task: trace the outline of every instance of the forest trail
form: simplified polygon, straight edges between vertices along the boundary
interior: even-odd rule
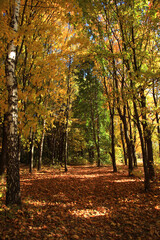
[[[152,184],[152,191],[145,194],[143,182],[140,178],[134,177],[128,177],[127,168],[120,167],[118,173],[112,173],[112,166],[102,167],[80,166],[78,167],[69,167],[67,174],[61,170],[50,168],[44,168],[39,172],[34,171],[34,174],[29,174],[27,168],[21,168],[21,179],[22,209],[15,208],[11,209],[4,206],[2,201],[0,208],[0,239],[14,239],[18,240],[33,239],[49,239],[74,240],[78,239],[83,240],[127,240],[131,239],[136,240],[156,240],[160,239],[160,185],[158,180]]]

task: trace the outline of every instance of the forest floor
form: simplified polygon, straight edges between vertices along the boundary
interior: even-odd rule
[[[111,166],[97,168],[92,166],[78,166],[76,167],[69,167],[67,173],[58,169],[44,167],[39,173],[35,169],[33,174],[29,174],[27,167],[21,167],[21,184],[22,204],[21,208],[13,207],[9,208],[4,205],[4,200],[5,196],[1,196],[0,209],[0,239],[4,240],[17,239],[15,240],[35,239],[78,240],[111,240],[128,240],[132,239],[137,240],[156,240],[160,239],[160,174],[157,175],[157,180],[153,183],[151,192],[145,194],[143,180],[139,177],[128,177],[127,167],[119,166],[118,173],[113,173]],[[0,184],[2,190],[5,183]]]

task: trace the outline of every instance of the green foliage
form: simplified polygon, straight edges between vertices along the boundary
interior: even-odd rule
[[[77,146],[72,148],[72,154],[82,151],[84,156],[87,158],[90,163],[94,162],[96,154],[96,150],[95,141],[97,141],[98,135],[99,135],[100,154],[102,151],[102,158],[105,163],[104,159],[108,159],[107,154],[108,149],[109,145],[109,133],[108,135],[109,118],[108,113],[104,106],[105,100],[103,93],[103,89],[101,83],[97,77],[94,73],[94,63],[91,61],[86,61],[86,62],[78,66],[79,71],[77,74],[76,81],[79,91],[77,92],[77,96],[73,104],[72,110],[73,112],[73,118],[76,119],[72,126],[73,127],[70,133],[70,138],[73,139],[73,135],[76,134],[76,137],[74,137],[74,142],[73,144],[71,140],[71,145],[74,144]]]

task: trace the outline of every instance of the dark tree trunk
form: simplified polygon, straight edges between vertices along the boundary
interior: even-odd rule
[[[127,165],[127,156],[125,147],[124,136],[122,126],[122,122],[120,125],[121,138],[123,150],[124,158],[125,165]]]
[[[94,147],[90,147],[88,148],[89,162],[92,163],[94,162]]]
[[[68,170],[67,168],[68,156],[68,127],[66,127],[65,140],[65,151],[64,158],[65,172],[69,171]]]
[[[0,163],[0,173],[1,177],[3,175],[5,170],[6,164],[7,158],[6,160],[7,148],[7,114],[5,114],[4,117],[3,125],[3,129],[1,130],[3,130],[2,137],[2,149]]]
[[[127,104],[128,113],[128,117],[130,132],[130,141],[132,156],[132,162],[131,167],[133,170],[133,162],[135,166],[136,164],[137,166],[137,162],[135,150],[134,142],[132,130],[131,117],[130,108],[128,102]]]
[[[96,107],[97,115],[96,113],[97,117],[96,115],[97,119],[97,167],[100,167],[100,163],[101,165],[100,160],[100,129],[99,116],[97,103],[96,102]]]
[[[152,139],[151,138],[152,134],[150,130],[150,129],[145,130],[147,131],[146,136],[147,153],[148,157],[147,155],[148,166],[149,172],[149,177],[151,181],[152,179],[152,182],[155,178],[154,162],[153,155]]]
[[[5,114],[4,117],[3,125],[2,129],[3,133],[2,134],[2,149],[0,161],[0,175],[2,176],[4,173],[6,167],[7,157],[6,159],[7,149],[7,114]]]
[[[95,121],[94,117],[95,119],[95,110],[92,105],[92,102],[91,105],[91,117],[92,123],[93,139],[95,146],[95,148],[97,152],[97,167],[100,167],[100,154],[99,139],[99,131],[100,130],[96,129]],[[97,127],[99,124],[98,122],[98,124]]]
[[[128,134],[128,126],[126,118],[126,109],[125,102],[123,102],[123,113],[120,107],[120,103],[119,94],[116,95],[115,97],[114,95],[114,99],[116,99],[117,105],[117,109],[120,117],[123,123],[124,129],[124,133],[127,146],[127,154],[129,162],[129,175],[131,175],[133,169],[132,158],[132,151],[130,141]],[[117,93],[119,93],[118,79],[117,76],[116,65],[114,57],[112,61],[113,71],[113,88],[115,88]],[[113,48],[113,46],[110,40],[110,49],[112,53],[114,53]],[[124,81],[124,75],[122,78],[122,84]],[[124,101],[124,96],[122,96],[123,101]],[[121,85],[122,89],[123,89],[123,84]]]
[[[112,153],[111,151],[110,155],[112,159],[112,164],[114,173],[115,172],[117,172],[116,160],[115,153],[115,142],[114,127],[114,119],[115,103],[115,98],[114,96],[113,102],[112,104],[109,100],[109,109],[110,113],[111,127],[110,136],[111,134],[111,149]],[[105,76],[104,79],[104,85],[106,94],[109,98],[109,95],[106,83]],[[113,106],[110,105],[113,104]]]
[[[61,127],[59,130],[59,135],[60,133],[58,144],[57,143],[58,151],[58,163],[62,165],[63,164],[63,160],[65,148],[65,138],[64,127]]]
[[[134,134],[133,139],[133,147],[132,145],[133,149],[134,147],[133,152],[136,152],[135,148],[136,140],[136,124],[134,120],[134,125],[133,130],[134,128],[133,132],[133,136]],[[134,162],[134,167],[137,167],[138,166],[137,162],[137,158],[135,155]],[[135,118],[135,117],[134,116],[134,118]]]
[[[52,133],[52,164],[54,165],[55,164],[56,154],[56,138],[55,134]]]
[[[112,151],[111,154],[112,160],[113,172],[117,172],[116,160],[115,155],[115,140],[114,125],[114,109],[112,109],[110,110],[111,124],[111,147]]]
[[[150,180],[153,180],[155,177],[154,167],[153,156],[153,151],[152,142],[151,138],[152,134],[149,128],[146,117],[146,98],[144,94],[144,90],[142,88],[141,90],[141,99],[142,115],[142,119],[143,119],[142,123],[144,136],[146,147],[146,152],[147,164],[149,175]]]
[[[8,94],[8,118],[7,141],[7,183],[6,200],[6,204],[8,205],[13,204],[17,204],[17,205],[21,204],[20,185],[19,167],[18,154],[18,135],[17,131],[18,117],[18,101],[17,86],[17,82],[15,74],[16,58],[16,47],[14,44],[14,40],[11,40],[11,41],[8,46],[8,53],[6,61],[6,75]],[[13,32],[17,32],[18,28],[18,23],[20,4],[20,0],[15,0],[13,15],[11,21],[11,28],[15,31]]]
[[[137,109],[136,103],[135,101],[137,100],[133,99],[133,103],[134,107],[135,115],[136,122],[139,133],[141,145],[142,151],[143,162],[144,174],[144,183],[145,191],[149,191],[150,189],[150,182],[149,173],[147,165],[147,156],[146,152],[145,145],[143,137],[142,129],[141,128],[140,121]]]
[[[29,161],[29,172],[32,173],[33,172],[33,168],[34,154],[34,131],[33,133],[31,129],[31,135],[30,142],[31,140],[30,146]]]
[[[124,134],[127,146],[127,153],[129,165],[128,167],[129,175],[131,175],[133,170],[133,166],[132,153],[132,149],[130,139],[128,133],[128,126],[126,118],[126,108],[124,105],[123,110],[123,115],[121,110],[118,106],[117,110],[118,108],[118,112],[122,121],[124,129]]]
[[[64,151],[65,149],[64,154],[64,162],[65,172],[69,171],[68,170],[67,168],[68,156],[68,128],[69,114],[69,100],[67,97],[67,102],[66,113],[66,117],[65,132],[65,147]]]
[[[157,109],[159,94],[158,96],[159,89],[158,91],[158,87],[159,86],[155,87],[155,83],[153,79],[153,98],[156,109]],[[160,128],[159,119],[159,115],[157,111],[156,110],[156,115],[155,113],[157,124],[157,130],[158,138],[159,152],[159,159],[160,157]],[[157,81],[158,83],[158,80]]]
[[[141,103],[142,119],[143,133],[142,132],[140,125],[138,113],[135,98],[135,96],[133,96],[133,100],[135,115],[136,113],[137,126],[139,130],[139,132],[141,143],[143,158],[143,163],[145,179],[145,191],[149,191],[150,189],[150,181],[148,168],[147,163],[147,154],[145,146],[145,142],[143,139],[143,134],[145,135],[146,125],[146,100],[144,95],[144,91],[142,88],[141,91],[140,95],[141,99],[140,98]],[[137,69],[138,71],[137,59],[135,45],[134,27],[132,24],[131,32],[133,47],[132,46],[133,56],[133,67],[135,72],[137,76],[138,77]],[[132,80],[130,80],[132,89],[134,87],[133,84]]]
[[[41,170],[42,162],[43,148],[44,143],[45,131],[45,120],[44,120],[43,124],[43,128],[40,144],[40,151],[39,156],[37,169],[38,171]]]

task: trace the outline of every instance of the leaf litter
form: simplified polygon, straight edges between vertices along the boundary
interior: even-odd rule
[[[0,214],[0,239],[4,240],[9,239],[14,239],[19,240],[24,239],[53,239],[72,240],[76,239],[85,240],[97,240],[101,239],[123,240],[134,239],[143,240],[156,240],[160,239],[160,185],[158,181],[153,183],[151,192],[145,193],[142,179],[138,177],[128,177],[127,169],[120,167],[118,173],[113,173],[111,166],[97,168],[92,166],[81,166],[77,167],[69,167],[69,171],[65,173],[56,169],[44,167],[39,173],[35,170],[33,174],[28,174],[27,169],[21,168],[21,182],[22,204],[20,208],[14,206],[11,208],[5,206],[4,201],[4,193],[1,199]]]

